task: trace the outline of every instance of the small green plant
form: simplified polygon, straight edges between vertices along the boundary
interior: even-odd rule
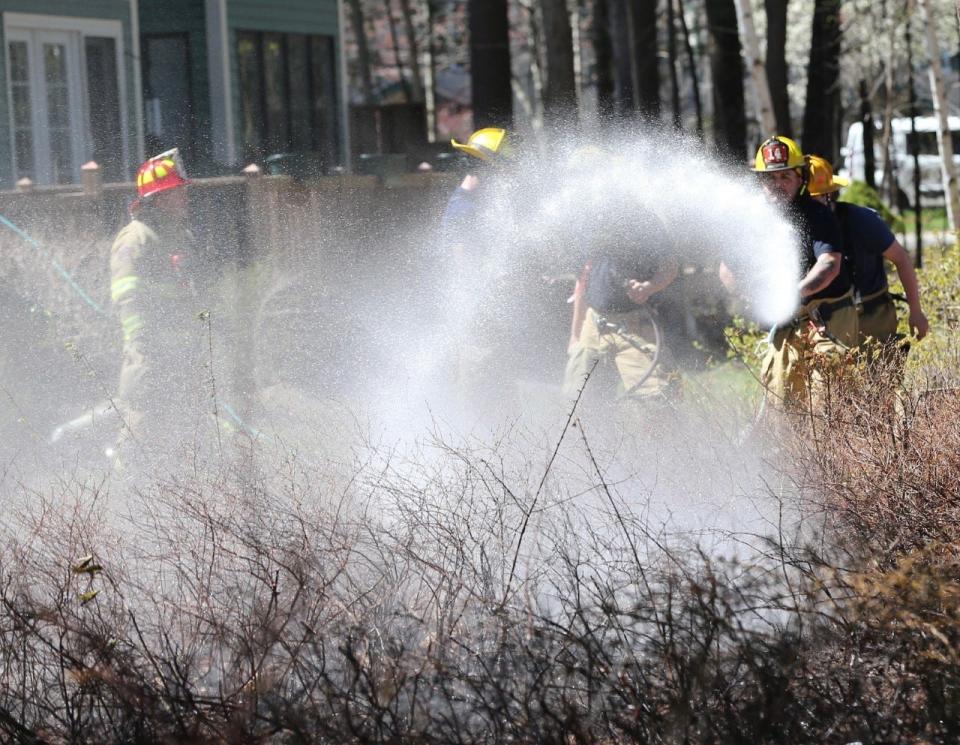
[[[932,375],[942,383],[952,385],[955,381],[946,379],[948,372],[957,370],[960,357],[960,345],[956,342],[957,330],[960,325],[960,247],[955,246],[941,251],[931,251],[927,256],[922,269],[918,270],[921,301],[930,323],[930,334],[923,340],[913,344],[908,360],[908,372],[912,378],[930,381]],[[909,334],[906,309],[901,305],[900,316],[900,333]],[[891,289],[895,291],[903,291],[896,283]]]

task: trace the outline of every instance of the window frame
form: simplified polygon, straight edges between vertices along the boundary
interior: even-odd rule
[[[79,121],[71,121],[72,136],[73,182],[78,184],[82,162],[93,150],[94,144],[91,133],[90,104],[87,76],[87,61],[84,41],[86,37],[111,37],[115,44],[118,95],[120,114],[120,137],[123,163],[129,164],[131,152],[124,25],[122,21],[111,19],[3,12],[4,47],[3,52],[6,68],[10,161],[12,172],[16,178],[19,170],[14,144],[14,117],[9,45],[11,41],[27,41],[30,60],[34,57],[30,51],[45,33],[63,33],[69,38],[68,61],[69,94],[71,101],[71,114],[78,113]],[[31,113],[34,143],[34,169],[37,176],[41,176],[38,164],[38,134],[46,130],[45,123],[39,121],[40,114],[33,105]],[[40,74],[31,61],[30,77],[32,100],[34,76]],[[48,173],[44,173],[37,183],[46,183]],[[45,159],[49,162],[50,148],[46,145]]]

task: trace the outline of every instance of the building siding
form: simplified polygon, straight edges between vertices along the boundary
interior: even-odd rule
[[[286,0],[282,2],[258,0],[227,0],[228,25],[233,30],[242,30],[337,35],[337,0]]]
[[[137,109],[135,82],[139,74],[139,67],[133,63],[133,41],[131,33],[131,6],[129,0],[0,0],[0,13],[20,13],[118,21],[123,23],[123,32],[127,135],[132,159],[136,159],[138,150]],[[6,66],[6,41],[0,24],[0,101],[0,184],[9,189],[17,179],[12,169],[13,165],[9,104],[8,77]],[[136,164],[128,164],[131,175]]]

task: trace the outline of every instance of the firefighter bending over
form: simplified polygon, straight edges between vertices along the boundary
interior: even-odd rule
[[[662,341],[658,348],[651,301],[674,281],[678,273],[678,263],[670,251],[672,244],[660,219],[632,204],[629,208],[631,230],[599,226],[599,239],[575,286],[564,390],[569,397],[575,395],[592,371],[604,378],[603,365],[608,364],[615,368],[619,399],[665,401],[674,380]],[[618,397],[599,390],[594,392],[613,400]]]

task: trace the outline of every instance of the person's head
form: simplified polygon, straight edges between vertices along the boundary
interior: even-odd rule
[[[763,142],[756,154],[753,170],[757,175],[768,198],[779,203],[789,203],[800,194],[806,182],[807,175],[805,159],[797,143],[791,139],[783,136],[774,136]]]
[[[835,203],[840,189],[849,185],[849,180],[835,175],[829,161],[817,155],[811,155],[807,157],[809,174],[808,183],[808,190],[811,196],[819,201],[832,207]]]
[[[511,156],[511,139],[506,129],[499,128],[483,128],[472,133],[465,144],[451,139],[451,145],[457,150],[466,154],[472,158],[486,164],[496,164]]]
[[[180,158],[179,150],[175,148],[149,159],[138,169],[137,178],[138,196],[133,205],[133,211],[138,212],[146,209],[159,212],[174,218],[182,218],[186,215],[188,204],[187,192],[185,188],[189,182]]]

